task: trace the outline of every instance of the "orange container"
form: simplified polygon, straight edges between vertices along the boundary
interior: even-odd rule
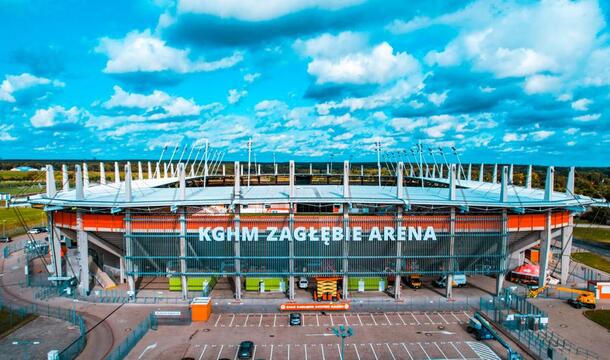
[[[192,300],[191,305],[191,314],[193,322],[205,322],[209,320],[212,310],[212,303],[210,297],[197,297]]]

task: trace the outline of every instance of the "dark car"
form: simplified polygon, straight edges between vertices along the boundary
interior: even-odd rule
[[[289,318],[289,322],[290,326],[298,326],[302,325],[302,317],[300,313],[291,313]]]
[[[7,243],[12,241],[10,237],[6,236],[2,236],[1,238],[0,236],[0,242],[5,242]]]
[[[244,341],[240,343],[238,351],[238,359],[251,359],[253,355],[254,345],[255,344],[251,341]]]

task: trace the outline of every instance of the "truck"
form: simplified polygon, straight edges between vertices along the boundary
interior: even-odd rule
[[[465,274],[454,274],[453,277],[452,286],[455,287],[464,287],[467,283],[467,279]],[[433,282],[433,285],[438,288],[443,288],[447,286],[447,275],[443,275]]]
[[[545,286],[536,288],[529,291],[528,297],[535,298],[543,292],[548,288],[563,292],[566,292],[578,294],[577,299],[572,299],[566,300],[568,304],[577,309],[584,307],[592,309],[596,309],[596,300],[594,292],[583,290],[570,288],[559,286],[553,286],[545,285]]]

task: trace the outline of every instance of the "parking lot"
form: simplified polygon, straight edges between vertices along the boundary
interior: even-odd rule
[[[340,340],[332,332],[332,328],[341,325],[352,326],[353,336],[345,339],[345,359],[371,359],[376,360],[393,359],[500,359],[494,351],[502,351],[496,342],[478,342],[465,329],[471,313],[462,311],[448,312],[327,313],[303,313],[302,326],[289,326],[287,313],[265,313],[213,314],[207,323],[194,323],[189,326],[160,326],[158,330],[149,332],[129,354],[128,359],[175,359],[192,358],[198,360],[236,359],[239,343],[247,339],[255,343],[253,359],[292,359],[333,360],[340,359]]]

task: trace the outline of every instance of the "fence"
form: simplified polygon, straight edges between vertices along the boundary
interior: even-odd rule
[[[4,302],[0,297],[0,309],[7,310],[11,313],[17,314],[17,316],[22,318],[28,314],[35,314],[41,316],[51,317],[66,321],[76,326],[78,326],[80,335],[76,340],[60,353],[60,359],[72,360],[78,356],[85,346],[86,342],[86,327],[83,319],[74,309],[65,309],[48,305],[29,304],[24,306],[16,306],[4,303]]]
[[[504,289],[503,295],[495,297],[481,297],[479,307],[481,312],[487,314],[490,318],[513,336],[537,356],[542,359],[552,359],[561,354],[567,358],[598,359],[598,355],[590,351],[579,347],[545,327],[548,321],[548,315],[527,300],[526,296],[520,295],[508,289]]]

